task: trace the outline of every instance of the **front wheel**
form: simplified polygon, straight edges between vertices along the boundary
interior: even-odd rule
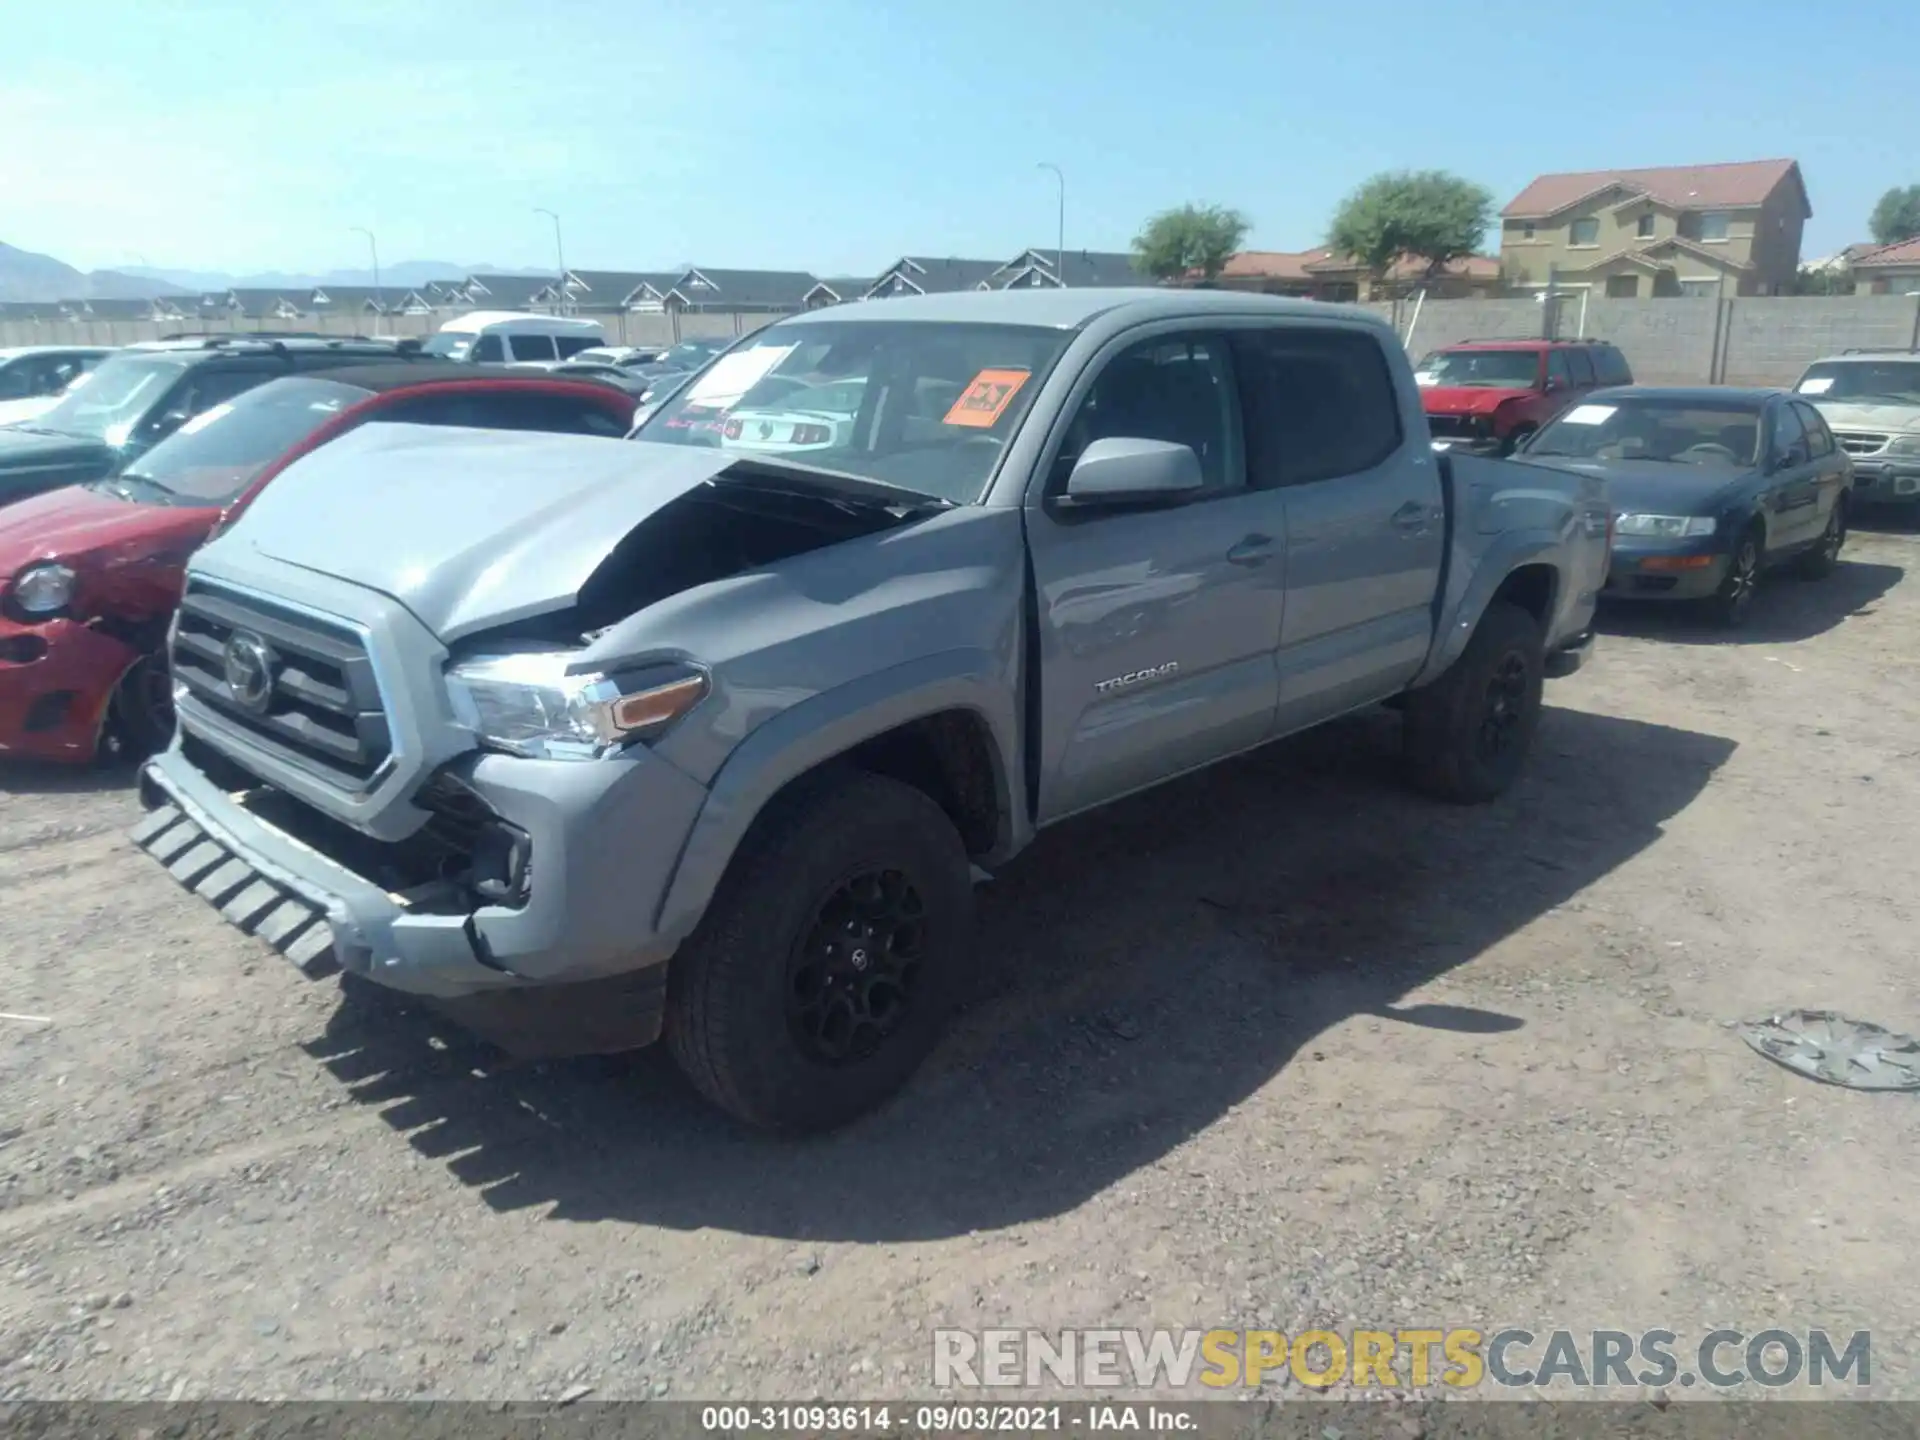
[[[109,703],[102,749],[114,760],[140,761],[160,752],[171,743],[175,721],[171,691],[171,677],[164,657],[149,654],[136,661],[121,678]]]
[[[1519,776],[1537,729],[1543,695],[1544,662],[1542,628],[1529,612],[1510,602],[1496,601],[1487,608],[1461,656],[1436,682],[1408,695],[1404,731],[1406,758],[1411,781],[1420,789],[1454,803],[1484,803],[1504,793]]]
[[[877,1106],[900,1088],[934,1046],[956,999],[972,936],[972,889],[969,859],[952,821],[926,794],[889,778],[851,771],[778,800],[744,841],[700,926],[671,962],[666,1028],[669,1046],[680,1067],[706,1099],[747,1123],[772,1130],[809,1132],[834,1128]]]
[[[1727,628],[1736,628],[1744,624],[1749,615],[1761,572],[1761,542],[1757,531],[1751,529],[1741,536],[1719,588],[1707,603],[1709,611],[1717,623]]]
[[[1804,554],[1796,564],[1796,573],[1804,578],[1815,579],[1824,578],[1836,571],[1847,534],[1847,524],[1844,500],[1836,500],[1827,524],[1815,546]]]

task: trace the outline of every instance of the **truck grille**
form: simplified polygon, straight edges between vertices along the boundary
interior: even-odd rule
[[[298,611],[208,587],[190,587],[181,604],[172,649],[173,676],[199,701],[275,756],[347,788],[359,788],[374,777],[392,754],[391,737],[372,666],[361,638],[347,626],[323,621]]]
[[[1875,455],[1886,447],[1890,439],[1889,435],[1857,432],[1839,432],[1835,435],[1841,447],[1847,454],[1858,455]]]

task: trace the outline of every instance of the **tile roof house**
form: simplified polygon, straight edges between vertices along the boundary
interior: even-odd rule
[[[1472,256],[1451,262],[1436,275],[1428,276],[1429,263],[1414,256],[1402,256],[1379,278],[1370,275],[1360,261],[1324,248],[1302,252],[1241,252],[1233,256],[1212,283],[1213,287],[1343,302],[1382,299],[1414,289],[1423,289],[1434,298],[1475,298],[1498,294],[1501,281],[1500,262],[1492,257]],[[1186,278],[1189,285],[1203,283],[1197,271]]]
[[[1543,291],[1551,277],[1558,288],[1594,290],[1619,299],[1639,296],[1788,294],[1795,288],[1803,226],[1812,213],[1800,168],[1794,159],[1545,175],[1535,179],[1502,210],[1501,259],[1508,285],[1519,290]]]
[[[303,314],[308,292],[296,291],[289,293],[273,289],[240,287],[221,292],[204,293],[199,299],[197,312],[202,318],[220,315],[249,319],[297,319]]]
[[[188,313],[181,308],[184,302],[165,298],[96,298],[66,300],[59,302],[60,318],[81,322],[93,321],[99,322],[179,321]]]
[[[1868,250],[1851,256],[1849,263],[1855,285],[1855,293],[1909,295],[1920,294],[1920,236]]]
[[[1006,262],[990,260],[913,256],[904,256],[868,283],[865,293],[868,298],[903,295],[950,293],[992,288],[992,278],[1008,269]]]

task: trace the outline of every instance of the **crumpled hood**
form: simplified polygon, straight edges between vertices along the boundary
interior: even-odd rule
[[[742,458],[717,449],[531,432],[486,431],[383,423],[359,427],[296,462],[273,480],[206,553],[240,547],[386,594],[404,605],[444,641],[566,607],[613,548],[649,516]]]
[[[1533,394],[1529,389],[1519,387],[1451,386],[1426,386],[1420,390],[1423,408],[1427,414],[1461,415],[1491,414],[1501,403]]]
[[[1841,401],[1827,401],[1809,397],[1832,429],[1890,433],[1891,434],[1920,432],[1920,406],[1879,403],[1852,403]]]
[[[74,486],[36,495],[0,509],[0,581],[38,560],[57,559],[78,569],[135,551],[144,552],[150,543],[202,537],[218,519],[218,510],[134,503]]]

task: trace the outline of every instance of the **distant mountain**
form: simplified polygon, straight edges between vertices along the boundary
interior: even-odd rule
[[[0,243],[0,301],[50,301],[81,298],[148,298],[152,296],[185,293],[181,287],[156,278],[111,271],[99,271],[87,274],[51,257]]]
[[[375,276],[370,268],[336,270],[320,273],[271,271],[239,275],[223,272],[131,267],[126,274],[160,280],[198,292],[233,288],[302,289],[328,285],[373,285]],[[415,287],[433,280],[460,280],[473,273],[529,274],[550,275],[552,271],[503,269],[484,262],[462,266],[438,261],[408,261],[380,267],[379,284]]]

